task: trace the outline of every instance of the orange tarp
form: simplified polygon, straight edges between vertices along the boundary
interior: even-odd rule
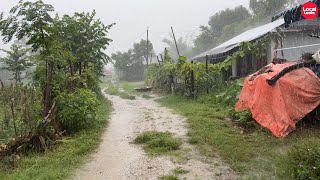
[[[249,109],[251,112],[254,119],[261,125],[271,130],[274,135],[278,137],[284,137],[294,130],[296,123],[317,107],[320,103],[320,79],[308,68],[300,68],[287,73],[276,82],[273,86],[269,86],[266,81],[266,80],[271,78],[285,68],[295,63],[286,63],[284,64],[269,64],[268,66],[272,67],[273,72],[264,73],[256,77],[253,81],[249,81],[250,75],[245,79],[240,97],[236,105],[236,110],[245,109]]]

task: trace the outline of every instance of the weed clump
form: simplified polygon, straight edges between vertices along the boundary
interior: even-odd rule
[[[256,121],[252,118],[252,115],[250,111],[249,110],[245,110],[239,111],[231,110],[229,113],[229,115],[235,122],[238,126],[243,128],[247,130],[253,129],[257,129],[259,126]]]
[[[147,94],[144,94],[143,93],[142,98],[149,99],[153,98],[153,97]]]
[[[161,180],[178,180],[178,177],[174,175],[168,175],[166,176],[162,176],[158,179]]]
[[[307,140],[301,140],[299,141],[291,147],[287,154],[286,159],[285,172],[291,176],[295,179],[302,179],[300,180],[309,179],[318,179],[320,176],[320,139],[318,138],[311,138]]]
[[[186,174],[190,172],[180,167],[178,167],[174,169],[174,173],[177,174]]]
[[[135,144],[145,144],[144,148],[147,153],[151,155],[158,155],[165,154],[171,151],[178,150],[182,142],[180,139],[173,137],[172,133],[166,132],[147,131],[138,136],[134,141]]]
[[[123,99],[135,100],[137,98],[135,96],[127,94],[128,93],[120,93],[120,95],[119,96]]]

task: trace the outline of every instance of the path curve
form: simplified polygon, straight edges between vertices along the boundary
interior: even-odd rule
[[[137,179],[142,180],[146,179],[155,180],[161,176],[173,174],[173,170],[178,167],[188,171],[188,173],[179,176],[180,179],[237,179],[236,174],[224,163],[218,158],[211,159],[209,160],[199,155],[193,146],[187,143],[187,128],[186,119],[179,115],[175,114],[167,108],[161,106],[152,99],[144,99],[138,96],[136,100],[127,100],[114,96],[106,95],[108,99],[112,101],[114,110],[109,121],[109,125],[103,136],[103,141],[97,151],[92,157],[90,161],[79,170],[73,178],[77,180],[109,180],[114,180]],[[148,130],[164,131],[168,131],[173,133],[184,141],[182,148],[189,160],[182,162],[178,161],[173,158],[161,156],[153,158],[146,156],[141,146],[130,143],[139,134]]]

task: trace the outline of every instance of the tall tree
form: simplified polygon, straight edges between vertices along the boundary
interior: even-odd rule
[[[144,69],[146,64],[147,64],[146,59],[147,61],[147,41],[143,39],[141,39],[139,43],[134,43],[133,48],[128,50],[127,52],[123,52],[123,53],[119,52],[112,54],[111,58],[114,62],[114,66],[120,75],[121,80],[135,81],[142,80],[143,80]],[[149,57],[154,54],[153,46],[151,42],[149,40]],[[151,58],[149,58],[150,62]]]
[[[192,46],[188,44],[186,40],[181,37],[179,37],[177,41],[177,44],[181,55],[190,58],[192,58],[193,54],[194,55],[193,51]],[[170,34],[172,38],[171,39],[171,40],[166,38],[164,39],[163,40],[164,43],[167,44],[167,48],[171,54],[171,56],[172,58],[177,60],[179,58],[177,52],[174,40],[172,40],[173,38],[171,34]]]
[[[286,8],[289,4],[290,0],[250,0],[249,5],[250,9],[253,13],[256,16],[262,19],[269,18],[275,15]]]
[[[19,40],[24,38],[27,39],[27,45],[31,45],[33,51],[39,52],[39,60],[37,68],[40,74],[44,72],[45,79],[40,83],[43,90],[43,116],[47,115],[53,103],[53,99],[58,94],[54,90],[59,91],[59,89],[63,91],[63,85],[66,83],[61,80],[67,75],[68,76],[72,68],[76,65],[80,73],[90,67],[96,76],[101,73],[105,62],[110,58],[103,52],[111,41],[107,36],[108,31],[113,24],[106,26],[95,18],[95,12],[91,13],[75,13],[73,17],[65,16],[61,19],[58,15],[51,17],[51,15],[54,10],[53,6],[44,3],[40,0],[34,2],[28,2],[20,1],[17,6],[13,7],[5,20],[3,17],[3,12],[0,16],[0,31],[3,38],[4,42],[9,42],[14,36]],[[92,79],[84,84],[92,83]],[[75,75],[73,70],[72,75]],[[41,75],[37,77],[43,77]]]
[[[224,39],[230,38],[236,35],[237,32],[241,31],[244,27],[241,26],[241,22],[242,23],[248,19],[252,19],[252,16],[248,10],[244,7],[243,6],[239,6],[233,9],[229,9],[229,8],[221,11],[215,14],[209,18],[209,21],[207,26],[200,26],[201,31],[200,35],[196,38],[194,42],[195,48],[195,52],[200,53],[207,50],[212,48],[223,42]],[[227,27],[228,25],[229,27],[228,33],[224,32],[224,28]],[[229,25],[236,24],[238,24],[235,26],[231,26]]]
[[[29,54],[28,54],[30,50],[26,48],[22,48],[22,46],[20,45],[13,44],[10,48],[9,52],[8,50],[0,49],[6,53],[7,53],[7,57],[1,58],[0,57],[0,61],[4,63],[5,65],[5,67],[0,68],[12,72],[14,78],[13,79],[17,82],[22,82],[20,81],[24,78],[22,77],[21,76],[22,72],[26,71],[27,69],[33,65],[33,63],[31,63]]]
[[[134,43],[132,51],[133,51],[133,60],[137,62],[141,62],[145,61],[147,65],[146,59],[147,61],[147,54],[149,57],[154,54],[153,44],[149,41],[148,44],[148,51],[150,52],[147,52],[147,41],[143,39],[141,39],[139,43]],[[149,59],[150,61],[150,58]]]
[[[27,44],[32,46],[33,51],[40,51],[41,56],[45,59],[47,67],[47,78],[44,93],[43,105],[44,105],[43,115],[46,116],[51,106],[52,102],[51,101],[52,85],[53,75],[54,59],[51,55],[60,53],[53,53],[53,51],[58,49],[58,44],[54,37],[57,34],[54,30],[54,20],[51,16],[50,13],[54,11],[54,7],[52,5],[46,4],[41,1],[32,2],[28,2],[20,1],[17,6],[13,7],[10,11],[9,17],[7,19],[3,19],[3,12],[0,18],[0,30],[3,37],[3,41],[7,42],[11,41],[14,36],[19,40],[23,38],[27,38],[28,40]]]

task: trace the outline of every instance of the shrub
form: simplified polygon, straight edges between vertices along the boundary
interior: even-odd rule
[[[92,123],[93,123],[95,119],[96,111],[98,104],[97,98],[95,93],[90,90],[86,89],[79,89],[74,93],[61,93],[56,99],[58,110],[57,117],[63,128],[69,132],[76,132],[87,127]]]
[[[319,179],[320,175],[320,139],[318,138],[311,138],[307,140],[301,140],[294,144],[288,152],[287,154],[287,158],[286,171],[296,179],[305,180]]]
[[[230,115],[232,118],[237,124],[239,126],[245,129],[250,129],[255,128],[259,126],[256,121],[252,118],[252,115],[250,111],[249,110],[235,111],[233,108],[230,112]]]

